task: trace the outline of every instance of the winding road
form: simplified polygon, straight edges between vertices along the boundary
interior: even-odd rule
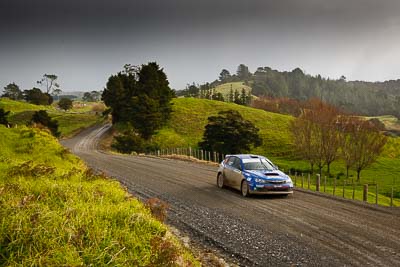
[[[226,189],[218,189],[216,185],[216,167],[211,165],[173,160],[148,157],[111,154],[96,148],[101,137],[110,127],[107,125],[90,128],[73,138],[61,143],[84,160],[91,167],[117,179],[134,195],[143,199],[154,197],[160,198],[169,204],[168,223],[179,229],[193,239],[223,255],[227,262],[234,263],[243,266],[400,266],[400,209],[379,207],[305,192],[296,190],[293,195],[288,197],[270,196],[259,196],[244,198],[237,191]]]

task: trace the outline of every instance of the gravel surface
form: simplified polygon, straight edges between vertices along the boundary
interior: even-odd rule
[[[100,126],[86,130],[74,138],[61,142],[68,148],[87,162],[89,166],[119,180],[133,194],[142,199],[157,197],[168,203],[170,207],[168,211],[168,222],[194,240],[222,255],[228,263],[237,264],[241,266],[400,266],[400,209],[380,207],[299,191],[288,197],[274,196],[256,196],[249,198],[243,198],[238,191],[216,188],[216,173],[217,167],[199,163],[194,163],[168,159],[110,154],[96,149],[98,141],[110,126]]]

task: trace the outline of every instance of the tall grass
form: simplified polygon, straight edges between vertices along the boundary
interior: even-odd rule
[[[166,226],[152,217],[149,210],[120,187],[119,183],[93,173],[78,159],[58,144],[57,140],[44,131],[23,127],[10,129],[0,126],[0,219],[0,265],[9,266],[70,266],[85,265],[100,266],[104,265],[121,266],[159,266],[198,265],[189,252],[183,248],[176,239],[169,234]]]

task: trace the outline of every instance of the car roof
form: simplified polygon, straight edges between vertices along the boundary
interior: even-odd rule
[[[242,159],[248,159],[257,158],[261,158],[265,159],[265,157],[263,156],[251,154],[232,154],[230,155],[226,155],[226,157],[234,156],[239,158]]]

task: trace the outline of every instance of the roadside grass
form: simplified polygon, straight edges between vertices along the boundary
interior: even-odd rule
[[[27,125],[30,121],[34,112],[40,110],[46,110],[51,118],[58,120],[59,125],[59,129],[62,138],[70,137],[83,129],[91,126],[102,121],[102,117],[91,112],[94,104],[96,103],[91,103],[81,110],[78,108],[67,112],[57,109],[53,106],[47,106],[35,105],[20,101],[15,101],[4,98],[0,98],[0,108],[10,111],[9,122],[15,125]],[[78,114],[77,110],[81,111]]]
[[[25,127],[9,128],[0,125],[0,266],[75,266],[82,265],[101,266],[105,265],[122,266],[200,266],[189,251],[183,247],[161,222],[153,218],[149,210],[135,198],[128,194],[118,183],[103,176],[95,174],[85,166],[83,162],[63,148],[48,132],[34,128]]]
[[[292,137],[288,127],[293,118],[291,116],[268,112],[261,110],[230,103],[210,100],[190,98],[179,98],[173,100],[173,111],[171,119],[168,124],[157,133],[153,138],[153,142],[162,149],[169,148],[186,148],[188,147],[197,148],[199,143],[202,139],[204,128],[208,121],[209,116],[217,115],[219,111],[232,109],[237,110],[244,118],[253,122],[260,130],[260,134],[263,139],[263,145],[252,150],[251,153],[263,155],[269,158],[282,169],[287,172],[291,170],[293,175],[295,170],[299,173],[303,172],[307,173],[311,171],[308,163],[295,157],[294,153]],[[361,172],[361,183],[379,183],[379,193],[386,196],[390,196],[392,186],[394,186],[394,196],[400,199],[400,138],[389,138],[383,153],[373,165]],[[342,183],[345,178],[346,169],[342,161],[336,161],[331,166],[331,176],[338,178],[338,183]],[[355,179],[357,172],[350,170],[350,179]],[[323,176],[326,175],[326,166],[323,171]],[[381,203],[387,203],[383,199]],[[318,171],[314,168],[314,172]]]
[[[219,85],[216,87],[215,88],[215,93],[221,93],[226,100],[229,95],[232,87],[232,89],[234,93],[236,89],[239,93],[241,93],[243,88],[245,89],[246,93],[247,94],[252,91],[252,88],[246,85],[242,82],[234,82],[230,83],[226,83]]]

